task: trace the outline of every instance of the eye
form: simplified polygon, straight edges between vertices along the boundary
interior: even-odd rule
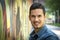
[[[41,17],[41,15],[38,15],[38,17]]]
[[[33,14],[31,17],[35,17]]]

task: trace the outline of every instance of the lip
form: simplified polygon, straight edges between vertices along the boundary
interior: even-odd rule
[[[37,22],[33,23],[37,26],[39,23],[40,22]]]
[[[37,25],[40,23],[35,23]]]

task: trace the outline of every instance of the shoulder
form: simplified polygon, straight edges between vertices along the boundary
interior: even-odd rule
[[[44,34],[39,38],[42,40],[59,40],[59,39],[56,34],[49,30],[49,31],[46,30]]]
[[[47,29],[44,35],[45,36],[44,39],[47,40],[59,40],[58,36],[53,32],[51,30]]]
[[[45,40],[59,40],[59,38],[55,35],[50,35],[46,37]]]

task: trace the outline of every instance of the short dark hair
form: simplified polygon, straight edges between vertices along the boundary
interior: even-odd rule
[[[39,3],[34,3],[30,6],[29,13],[30,14],[31,14],[31,10],[38,9],[43,9],[44,16],[45,14],[45,9],[43,5]]]

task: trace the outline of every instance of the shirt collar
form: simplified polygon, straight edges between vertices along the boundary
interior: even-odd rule
[[[41,37],[43,34],[44,32],[45,34],[46,28],[47,30],[46,25],[45,25],[37,32],[39,33],[35,33],[35,31],[34,31],[29,35],[32,37],[34,37],[34,35],[38,35],[38,37]]]
[[[46,25],[45,25],[39,30],[38,34],[37,32],[38,37],[41,37],[45,32],[47,28],[46,29]]]

